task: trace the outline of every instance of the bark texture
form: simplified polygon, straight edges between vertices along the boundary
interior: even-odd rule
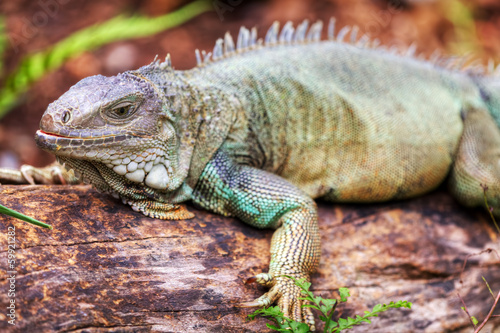
[[[238,302],[251,300],[266,291],[260,286],[242,284],[245,279],[267,269],[272,231],[254,229],[235,219],[223,217],[189,207],[197,216],[192,220],[168,221],[147,218],[107,195],[98,193],[89,186],[13,186],[0,186],[0,203],[52,225],[55,230],[45,230],[0,214],[0,291],[0,331],[29,332],[264,332],[266,319],[246,322],[245,317],[252,310],[235,307]],[[313,277],[313,291],[324,297],[337,297],[338,287],[349,287],[352,295],[347,305],[340,308],[337,317],[355,316],[377,304],[404,299],[413,302],[413,310],[392,310],[373,320],[372,326],[360,326],[352,332],[472,332],[469,321],[462,309],[457,293],[464,299],[471,314],[482,321],[494,301],[482,279],[484,275],[494,293],[500,291],[500,241],[488,216],[482,212],[462,208],[443,192],[439,191],[417,199],[395,203],[371,205],[335,205],[319,202],[322,255],[319,271]],[[9,325],[6,309],[11,299],[7,294],[12,280],[8,280],[8,227],[15,226],[16,262],[15,286],[16,326]],[[486,325],[484,332],[500,332],[500,317]],[[487,248],[498,251],[470,257],[462,274],[462,266],[467,256]]]

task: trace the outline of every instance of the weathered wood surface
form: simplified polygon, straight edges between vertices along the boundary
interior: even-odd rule
[[[244,279],[266,269],[272,232],[254,229],[235,219],[221,217],[190,207],[196,214],[196,219],[183,221],[164,221],[147,218],[112,198],[85,186],[0,186],[0,203],[54,225],[52,232],[0,215],[0,268],[3,273],[0,280],[0,331],[25,332],[150,332],[265,332],[264,319],[246,323],[245,318],[251,310],[234,307],[236,303],[258,297],[265,289],[259,286],[242,284]],[[500,290],[500,260],[494,253],[471,257],[463,275],[463,283],[458,282],[465,257],[489,247],[500,251],[499,238],[486,214],[461,208],[445,193],[437,192],[415,200],[381,205],[334,205],[320,202],[320,223],[322,242],[322,258],[319,270],[313,277],[315,293],[331,298],[339,286],[349,286],[352,296],[348,305],[340,310],[343,316],[360,313],[376,304],[402,299],[413,301],[413,309],[387,312],[368,327],[371,332],[471,332],[467,318],[462,312],[457,292],[463,297],[473,315],[481,320],[489,310],[493,300],[481,278],[485,277],[494,291]],[[8,285],[5,273],[7,266],[7,229],[10,225],[16,228],[16,327],[7,323]],[[500,318],[496,318],[483,332],[500,332]],[[368,325],[350,332],[365,332]]]

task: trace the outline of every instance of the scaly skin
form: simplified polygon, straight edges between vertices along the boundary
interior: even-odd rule
[[[312,198],[321,197],[337,202],[372,202],[413,197],[432,190],[450,174],[450,191],[466,205],[482,205],[481,183],[489,186],[489,200],[495,214],[500,214],[500,99],[498,79],[448,69],[407,56],[394,55],[383,50],[356,46],[333,40],[333,25],[329,29],[330,41],[318,41],[322,26],[318,22],[308,31],[304,23],[295,30],[288,23],[278,37],[277,24],[269,30],[264,47],[256,41],[255,32],[242,29],[236,51],[229,35],[217,42],[213,55],[190,71],[174,71],[168,61],[161,64],[156,61],[148,66],[112,77],[95,76],[83,80],[49,106],[43,117],[36,139],[39,146],[52,152],[85,181],[115,196],[148,216],[167,219],[188,218],[192,216],[180,203],[189,199],[216,213],[235,216],[256,227],[277,229],[272,239],[270,270],[251,279],[272,288],[264,296],[243,306],[268,305],[276,301],[286,315],[314,327],[313,317],[307,308],[301,309],[300,291],[284,275],[308,279],[318,264],[320,252],[316,207]]]

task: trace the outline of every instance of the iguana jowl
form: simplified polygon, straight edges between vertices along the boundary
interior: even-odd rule
[[[289,22],[279,33],[277,22],[270,28],[263,43],[257,39],[255,30],[241,29],[236,46],[229,34],[217,42],[212,54],[197,54],[199,66],[187,71],[176,71],[171,67],[169,59],[112,77],[94,76],[81,81],[48,107],[35,138],[39,146],[53,153],[86,182],[121,199],[145,215],[166,219],[190,218],[192,214],[177,204],[189,199],[216,213],[235,216],[256,227],[276,229],[272,242],[269,272],[257,275],[256,280],[272,289],[247,306],[266,305],[276,301],[288,317],[315,325],[309,308],[300,308],[299,291],[284,275],[307,279],[319,263],[320,249],[316,207],[312,198],[322,197],[335,202],[372,202],[413,197],[434,189],[448,177],[451,193],[465,205],[476,206],[484,203],[481,183],[489,186],[488,199],[496,215],[500,214],[500,83],[498,78],[448,68],[407,55],[399,55],[361,43],[344,43],[345,29],[335,37],[333,19],[328,30],[329,40],[320,41],[322,26],[320,21],[309,28],[306,21],[294,29]]]

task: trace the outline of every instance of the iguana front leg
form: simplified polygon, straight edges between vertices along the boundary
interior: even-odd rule
[[[290,280],[282,275],[287,275],[297,278],[308,279],[319,263],[320,251],[319,233],[317,222],[317,208],[315,202],[299,189],[280,177],[262,170],[233,163],[223,150],[219,150],[204,170],[193,192],[193,200],[203,207],[219,214],[235,216],[247,223],[259,228],[271,228],[276,229],[272,239],[269,272],[257,275],[254,280],[271,288],[268,292],[253,302],[243,303],[242,306],[267,306],[276,301],[286,317],[306,323],[314,328],[314,319],[309,308],[300,308],[304,301],[300,300],[300,289]]]

